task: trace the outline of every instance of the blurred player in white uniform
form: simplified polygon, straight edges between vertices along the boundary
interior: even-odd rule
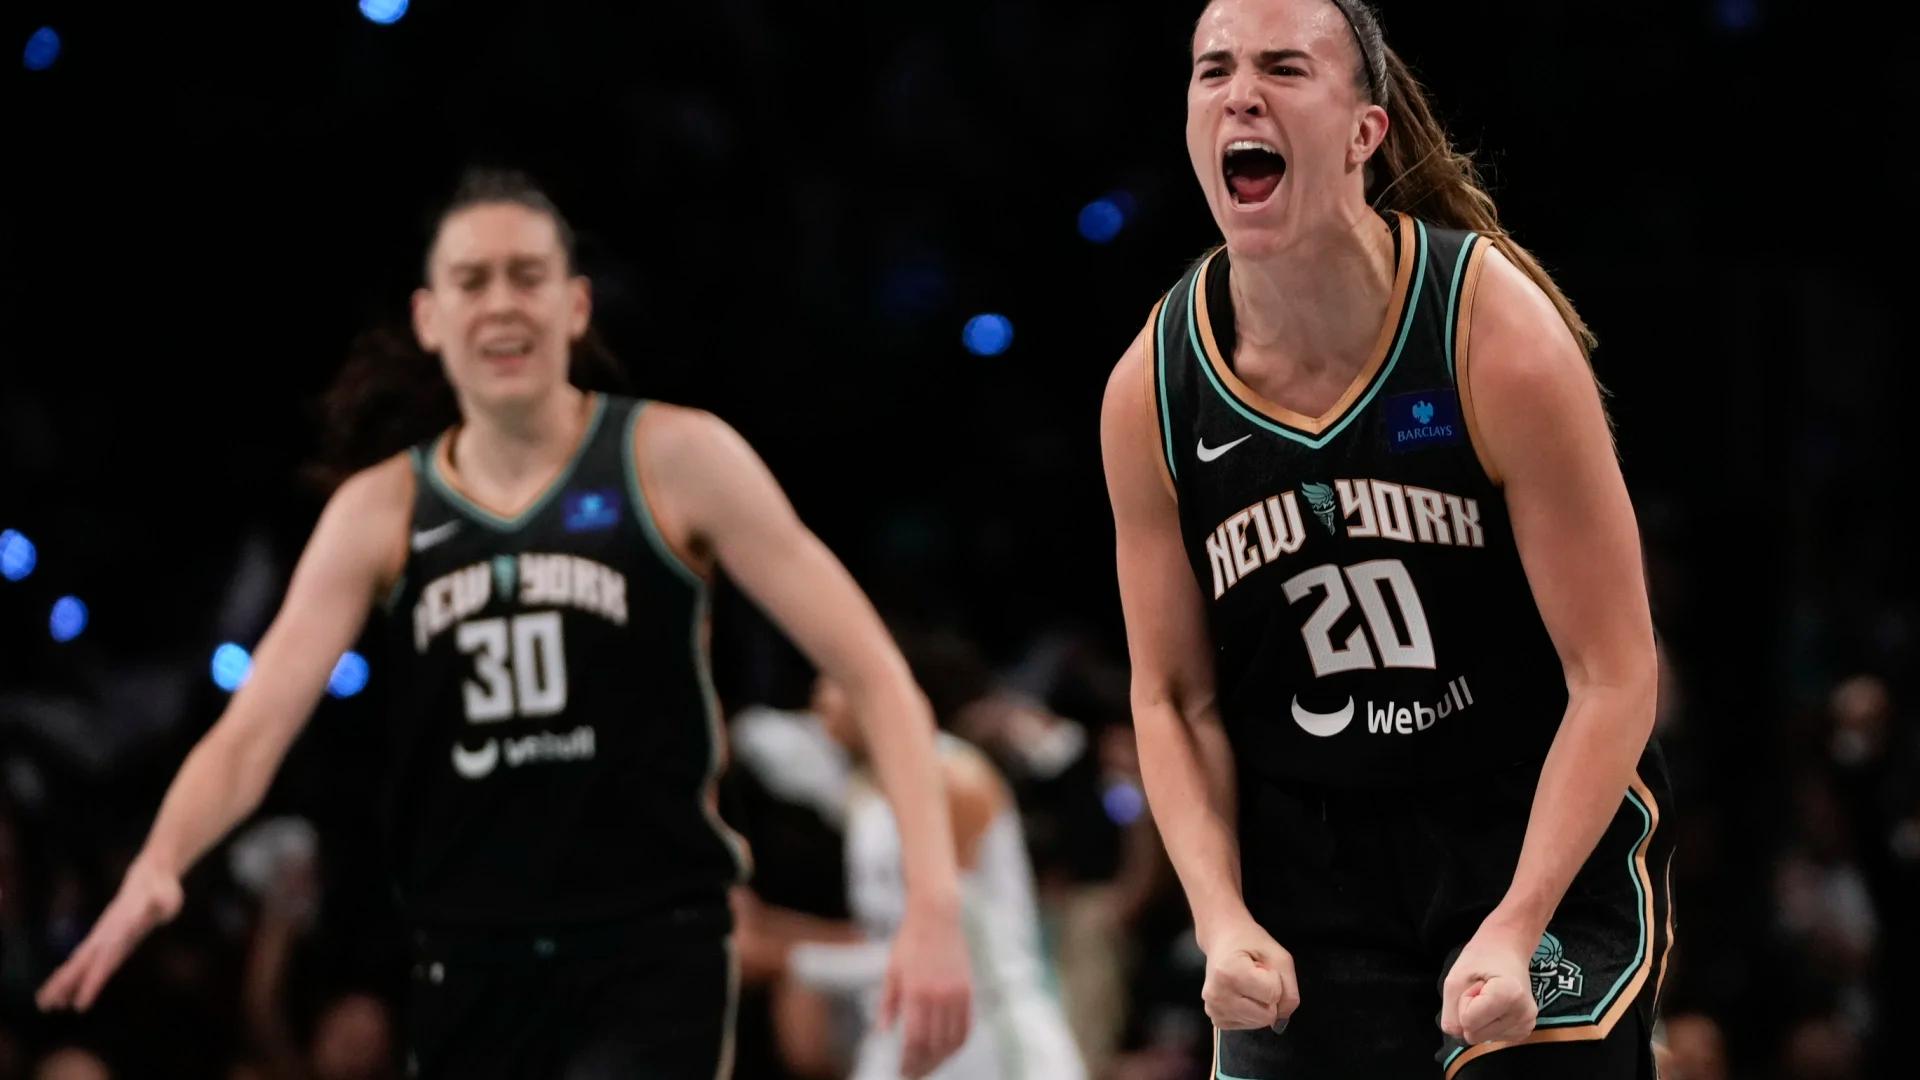
[[[942,734],[938,746],[961,865],[962,920],[975,974],[974,1024],[964,1045],[931,1075],[931,1080],[1081,1080],[1087,1074],[1064,1014],[1050,987],[1048,966],[1041,947],[1038,908],[1019,815],[1008,788],[985,756],[964,741]],[[855,998],[862,1013],[864,1034],[856,1053],[852,1080],[894,1080],[901,1075],[899,1019],[879,1015],[888,945],[899,927],[907,897],[899,835],[889,806],[864,769],[862,737],[838,685],[822,677],[816,684],[812,705],[823,732],[850,755],[854,768],[838,791],[813,792],[806,802],[838,801],[844,809],[847,886],[853,927],[744,903],[743,950],[780,955],[786,976],[816,991]]]

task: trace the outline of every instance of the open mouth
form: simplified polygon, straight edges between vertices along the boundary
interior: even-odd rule
[[[531,337],[514,337],[497,339],[481,343],[478,351],[482,357],[492,360],[508,360],[522,358],[531,353],[533,343]]]
[[[1229,143],[1223,155],[1223,176],[1232,194],[1235,205],[1251,207],[1262,204],[1272,197],[1287,168],[1286,159],[1270,144],[1259,140],[1243,139]]]

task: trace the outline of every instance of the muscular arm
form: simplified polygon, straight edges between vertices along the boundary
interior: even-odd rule
[[[1203,603],[1184,551],[1175,504],[1157,460],[1157,439],[1146,391],[1144,334],[1117,364],[1107,387],[1102,416],[1103,457],[1115,522],[1118,578],[1132,668],[1131,698],[1143,780],[1156,823],[1191,906],[1201,947],[1206,948],[1217,928],[1249,919],[1240,886],[1240,855],[1235,832],[1236,794],[1230,756],[1216,705]]]
[[[1490,922],[1509,927],[1530,952],[1578,871],[1619,808],[1653,727],[1657,665],[1638,531],[1594,377],[1564,324],[1544,295],[1504,257],[1490,252],[1473,319],[1467,365],[1475,437],[1486,462],[1503,484],[1520,555],[1539,611],[1561,658],[1571,700],[1544,764],[1513,883]]]
[[[1254,921],[1243,900],[1236,826],[1236,791],[1231,755],[1217,707],[1204,603],[1186,558],[1172,488],[1159,460],[1157,423],[1148,409],[1146,336],[1143,331],[1117,365],[1108,385],[1102,416],[1103,455],[1115,521],[1117,569],[1132,668],[1131,698],[1143,780],[1155,821],[1192,909],[1197,939],[1208,961],[1202,996],[1208,1017],[1222,1029],[1281,1028],[1302,1000],[1290,954]]]
[[[406,459],[396,458],[351,478],[328,503],[297,567],[279,613],[256,650],[250,675],[217,721],[191,750],[167,792],[145,844],[134,860],[119,892],[88,937],[38,992],[41,1008],[89,1007],[104,983],[144,934],[176,913],[181,901],[179,878],[214,844],[257,807],[288,748],[313,711],[338,658],[358,636],[378,591],[390,585],[401,569],[412,487]]]

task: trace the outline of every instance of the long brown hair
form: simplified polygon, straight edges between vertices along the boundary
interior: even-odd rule
[[[349,476],[455,425],[460,419],[457,401],[438,358],[421,349],[409,328],[385,324],[360,334],[349,346],[347,359],[318,404],[323,433],[320,455],[306,471],[307,478],[324,491],[331,491]],[[476,205],[512,203],[551,217],[570,271],[575,265],[575,233],[551,199],[528,176],[508,169],[469,169],[450,198],[433,217],[428,244],[429,251],[448,217]],[[620,364],[591,326],[571,347],[569,379],[578,388],[616,393],[626,392],[629,386]]]
[[[1425,89],[1402,59],[1386,44],[1378,15],[1369,0],[1332,0],[1353,28],[1361,60],[1355,74],[1357,88],[1366,99],[1385,108],[1390,122],[1384,141],[1368,165],[1366,194],[1370,204],[1380,211],[1399,211],[1442,227],[1474,231],[1488,238],[1548,296],[1585,355],[1598,341],[1567,296],[1536,258],[1514,240],[1501,223],[1494,200],[1482,184],[1472,156],[1456,149],[1427,100]]]

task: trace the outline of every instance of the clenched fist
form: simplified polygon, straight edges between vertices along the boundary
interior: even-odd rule
[[[1202,997],[1207,1015],[1216,1026],[1224,1030],[1257,1029],[1283,1023],[1298,1008],[1300,997],[1291,955],[1249,917],[1218,931],[1202,945],[1208,959]]]
[[[1515,1041],[1532,1034],[1538,1013],[1529,975],[1529,965],[1538,935],[1527,936],[1484,923],[1456,960],[1443,983],[1441,1026],[1444,1032],[1470,1044]]]

